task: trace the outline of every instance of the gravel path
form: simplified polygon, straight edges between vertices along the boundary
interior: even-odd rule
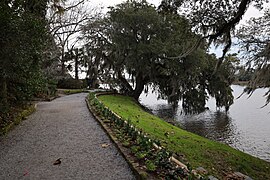
[[[135,178],[124,159],[119,153],[100,126],[89,112],[85,102],[86,93],[81,93],[62,97],[50,102],[44,102],[38,103],[36,112],[29,117],[18,126],[5,137],[0,137],[0,180],[35,179],[64,180],[69,179],[73,180],[78,179],[93,179],[97,180],[116,179],[135,179]],[[61,165],[52,165],[58,157],[63,159]],[[103,144],[109,144],[107,148],[102,147]]]

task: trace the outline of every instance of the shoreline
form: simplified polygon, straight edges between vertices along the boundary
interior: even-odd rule
[[[132,101],[127,97],[116,95],[103,95],[99,96],[99,100],[116,113],[121,117],[125,117],[130,120],[132,124],[138,128],[143,130],[153,138],[158,138],[162,142],[162,146],[167,148],[173,152],[180,152],[191,165],[194,165],[194,167],[204,167],[211,172],[210,173],[219,177],[223,177],[221,172],[226,172],[228,173],[232,171],[241,172],[238,168],[240,167],[244,168],[242,172],[249,175],[254,178],[259,177],[266,179],[269,178],[262,172],[268,172],[265,174],[268,174],[269,169],[264,169],[270,165],[269,162],[262,160],[237,150],[232,148],[227,145],[213,141],[207,139],[197,135],[185,131],[175,126],[173,126],[161,119],[153,116],[152,114],[147,115],[138,109],[138,114],[135,113],[136,105],[132,105]],[[254,168],[249,169],[251,164],[257,168],[257,171],[251,170]],[[217,160],[221,165],[214,165]],[[143,122],[138,119],[142,118],[140,119],[146,118]],[[186,139],[179,138],[177,137],[189,137]],[[226,158],[221,160],[220,157]],[[212,156],[209,157],[209,152]],[[236,166],[236,164],[240,164]],[[259,164],[266,164],[262,165]]]

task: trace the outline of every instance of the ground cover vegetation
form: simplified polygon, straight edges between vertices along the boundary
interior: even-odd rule
[[[155,140],[186,164],[190,164],[190,169],[195,169],[198,167],[204,167],[210,174],[222,179],[231,172],[240,172],[249,176],[255,179],[269,179],[269,162],[264,161],[220,143],[212,141],[181,129],[172,125],[157,117],[144,111],[138,103],[133,98],[120,95],[102,95],[97,97],[104,105],[128,122],[135,128],[140,130],[153,140]],[[160,165],[147,155],[150,152],[139,152],[138,154],[143,156],[145,163],[150,161],[154,164],[153,168]],[[110,119],[110,113],[105,110],[99,103],[93,102]],[[130,147],[131,149],[142,148],[135,145],[133,147],[131,143]],[[133,154],[137,154],[136,150]],[[177,177],[177,172],[174,176]]]
[[[192,179],[200,176],[192,174],[192,170],[190,167],[185,169],[178,167],[172,162],[170,160],[172,153],[163,148],[158,148],[160,144],[159,140],[154,140],[149,138],[141,129],[137,129],[129,120],[127,121],[114,113],[96,98],[96,93],[90,93],[88,97],[88,104],[92,113],[94,113],[95,117],[101,120],[102,125],[108,132],[113,139],[122,144],[117,146],[122,146],[129,149],[128,154],[126,154],[129,158],[129,162],[135,167],[139,174],[139,179],[157,179],[161,178],[170,179],[187,178]],[[201,179],[204,179],[203,176],[200,175]]]
[[[71,94],[75,94],[84,92],[88,92],[82,89],[65,89],[64,91],[63,89],[63,94],[70,95]]]

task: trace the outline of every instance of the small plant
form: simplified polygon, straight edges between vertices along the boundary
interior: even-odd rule
[[[191,171],[192,173],[192,167],[188,162],[187,167],[190,173]]]
[[[126,140],[122,143],[124,147],[130,147],[130,141],[128,140]]]
[[[159,151],[156,157],[156,160],[155,161],[157,165],[163,169],[171,169],[171,165],[172,166],[169,160],[169,159],[171,155],[171,154],[166,151],[166,150],[163,149]]]
[[[134,127],[133,130],[130,134],[130,136],[133,141],[137,139],[138,137],[138,133],[135,129]]]
[[[137,141],[140,146],[142,150],[147,151],[151,150],[152,146],[153,146],[151,142],[150,142],[148,137],[147,137],[143,134],[141,133],[138,138]]]
[[[133,146],[130,148],[132,153],[136,154],[139,150],[139,146],[134,146],[136,145]]]
[[[156,171],[156,167],[157,168],[155,164],[153,164],[155,163],[149,160],[147,160],[146,163],[145,163],[148,171]]]
[[[147,155],[147,153],[145,152],[138,152],[134,155],[139,159],[144,159]]]

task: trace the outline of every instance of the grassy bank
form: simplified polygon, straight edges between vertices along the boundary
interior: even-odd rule
[[[164,147],[177,154],[182,161],[186,163],[190,163],[192,167],[196,168],[201,166],[208,170],[209,173],[221,178],[228,172],[241,172],[255,179],[270,179],[270,163],[264,161],[234,149],[226,145],[212,141],[194,134],[188,132],[174,126],[153,115],[146,112],[131,98],[118,95],[103,95],[98,97],[103,103],[113,111],[122,117],[130,120],[132,124],[146,133],[154,139],[159,139]]]

